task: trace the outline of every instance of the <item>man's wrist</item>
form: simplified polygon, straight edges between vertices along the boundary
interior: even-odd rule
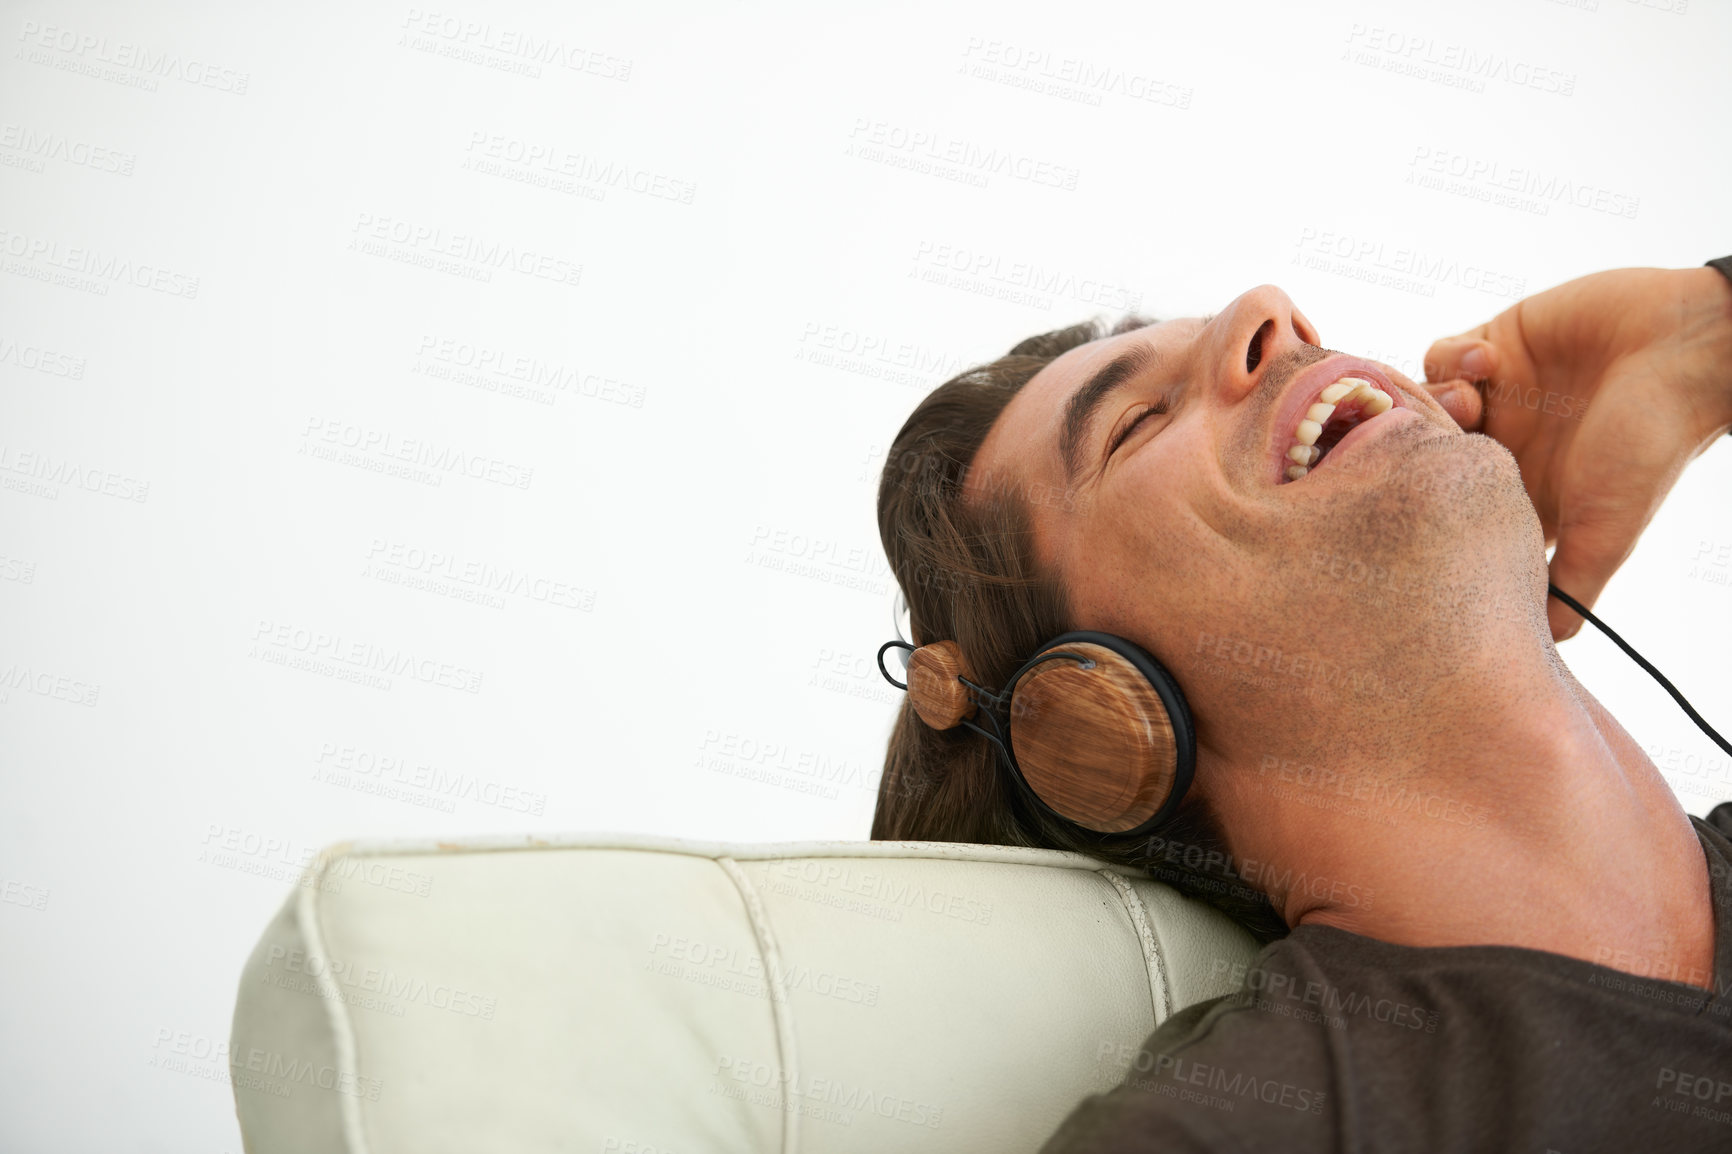
[[[1698,268],[1679,270],[1681,315],[1678,336],[1687,352],[1687,376],[1695,378],[1693,390],[1703,413],[1706,441],[1732,431],[1732,271],[1732,258],[1721,258]]]
[[[1732,256],[1726,256],[1706,261],[1704,267],[1714,268],[1726,278],[1732,284]]]
[[[1704,267],[1712,269],[1720,274],[1721,286],[1725,291],[1722,295],[1728,311],[1732,311],[1732,255],[1707,261]],[[1723,378],[1732,378],[1732,366],[1728,366],[1722,374]],[[1728,435],[1732,435],[1732,415],[1729,415],[1726,431]],[[1732,392],[1732,379],[1726,382],[1728,392]]]

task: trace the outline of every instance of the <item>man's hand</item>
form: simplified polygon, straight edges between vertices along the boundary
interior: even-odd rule
[[[1433,344],[1425,357],[1427,387],[1462,428],[1492,436],[1513,452],[1549,544],[1557,543],[1550,569],[1552,583],[1591,608],[1688,463],[1732,426],[1732,284],[1713,267],[1687,270],[1625,269],[1587,275],[1523,300],[1485,324]],[[1582,618],[1553,597],[1547,601],[1553,639],[1569,638],[1582,626]]]

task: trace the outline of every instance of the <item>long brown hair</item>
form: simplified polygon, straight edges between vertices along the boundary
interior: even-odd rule
[[[1030,502],[1071,503],[1075,495],[1028,487],[1011,478],[986,478],[979,497],[964,503],[961,491],[980,445],[1006,405],[1040,370],[1070,348],[1153,323],[1130,315],[1109,330],[1101,321],[1087,322],[1028,338],[997,360],[968,370],[939,386],[918,405],[893,440],[878,488],[878,521],[883,548],[910,607],[913,644],[955,640],[976,678],[997,687],[1046,640],[1076,627],[1063,586],[1040,571],[1034,559]],[[893,726],[871,829],[872,839],[949,841],[1034,846],[1077,851],[1138,868],[1227,912],[1264,942],[1288,932],[1266,896],[1234,873],[1220,830],[1206,803],[1194,791],[1153,838],[1091,843],[1022,799],[989,740],[963,727],[939,732],[921,721],[905,698]]]

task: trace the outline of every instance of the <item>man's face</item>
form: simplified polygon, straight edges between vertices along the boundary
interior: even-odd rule
[[[1173,320],[1085,345],[1060,356],[1024,387],[997,420],[968,473],[965,500],[993,490],[1022,500],[1032,517],[1038,560],[1068,589],[1077,627],[1112,632],[1142,643],[1177,675],[1200,715],[1243,714],[1248,698],[1314,694],[1300,654],[1387,678],[1396,672],[1394,648],[1448,623],[1437,618],[1472,608],[1474,575],[1544,546],[1512,456],[1488,438],[1464,434],[1427,391],[1387,366],[1321,349],[1318,333],[1279,289],[1266,286],[1244,293],[1213,318]],[[1368,381],[1391,400],[1343,401],[1315,444],[1327,450],[1307,474],[1288,477],[1307,435],[1299,424],[1343,377]]]

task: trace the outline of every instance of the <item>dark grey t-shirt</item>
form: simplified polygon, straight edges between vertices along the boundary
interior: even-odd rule
[[[1165,1020],[1130,1061],[1126,1080],[1111,1092],[1086,1098],[1042,1149],[1044,1154],[1281,1151],[1421,1152],[1472,1151],[1530,1154],[1732,1152],[1732,840],[1732,805],[1722,805],[1706,822],[1692,817],[1709,866],[1715,925],[1714,990],[1649,978],[1542,951],[1500,946],[1421,948],[1398,946],[1328,927],[1302,926],[1258,954],[1239,993],[1189,1007]]]

